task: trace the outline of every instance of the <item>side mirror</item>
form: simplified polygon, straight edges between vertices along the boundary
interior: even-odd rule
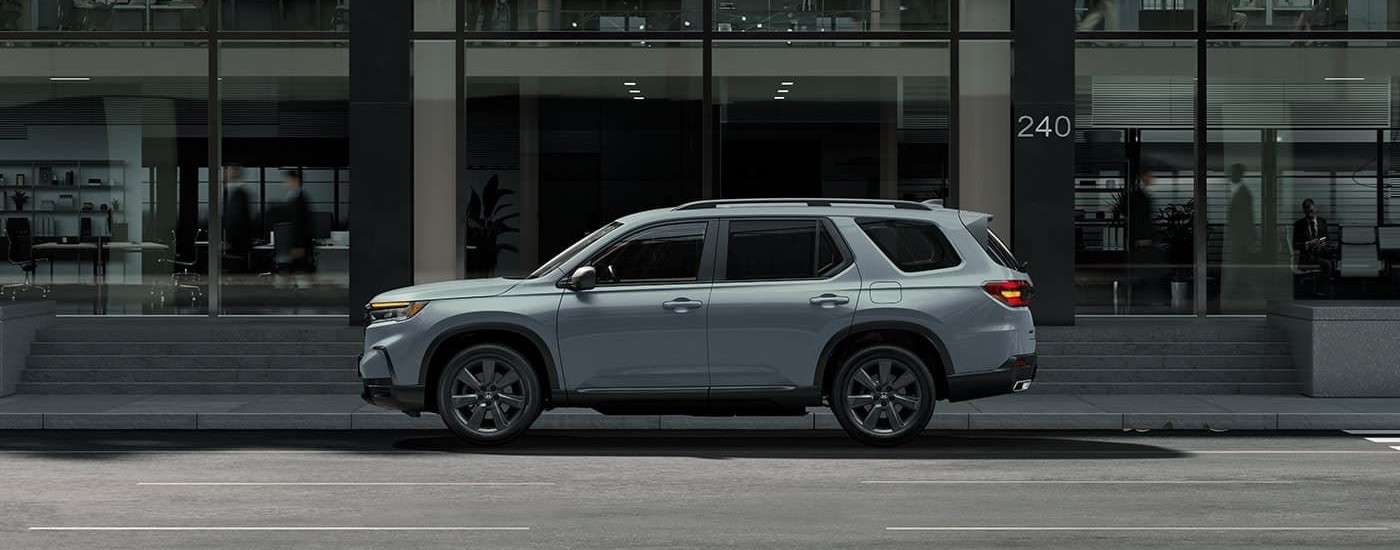
[[[583,291],[590,290],[596,287],[597,281],[597,273],[595,268],[591,266],[580,266],[574,270],[572,274],[563,282],[563,287],[576,291]]]

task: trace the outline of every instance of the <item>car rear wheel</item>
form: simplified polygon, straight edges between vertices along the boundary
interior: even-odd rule
[[[461,438],[475,445],[498,445],[506,443],[523,434],[539,415],[542,409],[542,387],[528,360],[511,348],[493,344],[484,344],[470,347],[454,356],[438,379],[438,409],[445,425]]]
[[[830,403],[834,414],[845,431],[854,438],[870,445],[887,446],[902,444],[919,435],[927,424],[933,412],[935,401],[934,383],[929,370],[921,359],[904,348],[891,345],[874,345],[857,351],[842,362],[831,390]]]

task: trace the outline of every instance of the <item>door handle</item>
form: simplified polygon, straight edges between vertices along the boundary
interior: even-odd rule
[[[844,305],[849,303],[849,298],[845,296],[840,296],[829,293],[826,293],[810,298],[809,302],[813,305],[818,305],[824,308],[832,308],[838,305]]]
[[[663,308],[679,313],[686,313],[692,309],[698,309],[704,304],[700,301],[684,298],[678,298],[662,303]]]

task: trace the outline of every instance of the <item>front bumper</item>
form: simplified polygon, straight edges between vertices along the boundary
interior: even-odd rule
[[[419,385],[405,386],[396,386],[388,379],[362,379],[363,390],[361,396],[364,401],[370,404],[394,410],[399,410],[414,415],[423,411],[425,404],[425,398],[424,387]]]
[[[395,385],[393,381],[393,363],[386,349],[381,346],[372,349],[366,354],[358,357],[357,364],[363,387],[361,398],[370,404],[396,410],[400,410],[415,415],[423,410],[426,402],[424,386],[420,385]]]
[[[948,397],[949,401],[957,402],[1023,391],[1029,388],[1035,377],[1037,365],[1036,356],[1032,354],[1013,357],[996,369],[989,371],[947,376]]]

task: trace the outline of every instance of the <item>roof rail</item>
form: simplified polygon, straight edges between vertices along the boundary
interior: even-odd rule
[[[925,210],[933,210],[929,205],[916,202],[899,200],[865,199],[811,199],[789,198],[765,198],[761,199],[740,199],[706,200],[691,202],[676,207],[675,211],[715,208],[730,206],[774,204],[802,204],[813,207],[830,207],[839,205],[876,206],[888,206],[898,209]]]

